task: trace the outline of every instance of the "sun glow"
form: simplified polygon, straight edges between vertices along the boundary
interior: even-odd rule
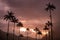
[[[22,27],[21,26],[20,31],[25,32],[27,31],[26,28]],[[43,35],[49,34],[48,33],[48,31],[41,31]],[[36,33],[33,29],[30,29],[30,31]]]
[[[22,27],[21,29],[20,27],[20,31],[26,32],[26,28]]]
[[[43,36],[44,35],[48,34],[48,31],[42,31]]]
[[[48,32],[48,31],[41,30],[42,34],[40,37],[41,38],[42,38],[49,33]],[[21,27],[20,30],[22,32],[26,32],[27,31],[25,27]],[[29,31],[30,32],[34,34],[36,34],[36,31],[33,31],[35,30],[30,28]]]
[[[22,27],[21,29],[20,27],[20,31],[25,32],[27,31],[26,28]],[[37,33],[32,29],[30,29],[30,33],[31,32]]]
[[[36,33],[33,29],[30,29],[30,31]]]

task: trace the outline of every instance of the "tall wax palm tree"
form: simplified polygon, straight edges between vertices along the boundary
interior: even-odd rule
[[[14,16],[12,20],[10,21],[14,23],[13,32],[13,40],[14,40],[15,28],[15,24],[18,23],[18,19]]]
[[[49,20],[46,24],[48,27],[51,26],[53,26],[51,22]],[[50,37],[51,39],[50,34],[51,36],[50,31],[50,29],[49,32],[49,40],[51,40]]]
[[[53,9],[57,9],[56,8],[52,3],[51,5],[49,1],[49,5],[48,3],[47,6],[46,11],[49,11],[50,17],[51,25],[52,23],[52,16],[51,12],[55,10]],[[53,35],[52,24],[51,27],[51,40],[53,40]]]
[[[42,35],[41,31],[38,31],[37,34],[39,35],[39,39],[41,34]]]
[[[37,34],[39,30],[37,27],[33,30],[36,32],[36,40],[37,40]]]
[[[49,31],[49,29],[46,24],[44,28],[43,29],[43,30],[48,31]],[[48,36],[47,35],[49,34],[46,34],[46,40],[49,40],[47,38]]]
[[[9,33],[8,35],[9,31],[9,25],[11,21],[14,16],[13,17],[13,13],[8,11],[8,14],[6,15],[4,15],[4,20],[8,21],[7,33],[7,40],[8,40],[8,37]]]
[[[20,27],[23,27],[23,24],[20,22],[18,22],[17,27],[19,27],[19,36],[20,34]],[[18,40],[19,40],[20,37],[18,37]],[[20,40],[21,40],[21,39],[20,38]]]
[[[27,32],[27,40],[28,40],[28,36],[29,28],[26,28]]]

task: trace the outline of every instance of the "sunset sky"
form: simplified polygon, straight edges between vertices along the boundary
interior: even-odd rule
[[[19,20],[20,21],[24,24],[24,27],[27,27],[35,29],[33,28],[38,27],[41,31],[43,29],[44,25],[49,19],[49,14],[46,10],[45,12],[46,4],[50,2],[48,0],[0,0],[0,30],[1,28],[4,32],[5,31],[7,26],[7,22],[3,20],[3,16],[8,13],[6,12],[9,10],[11,10],[14,14]],[[56,10],[55,10],[52,12],[53,22],[54,37],[57,38],[59,38],[60,37],[59,33],[60,35],[60,29],[59,31],[60,27],[60,0],[50,0],[51,4],[52,3],[56,6]],[[12,23],[10,24],[11,26],[10,28],[12,29],[12,25],[13,27]],[[10,31],[11,33],[11,30]]]

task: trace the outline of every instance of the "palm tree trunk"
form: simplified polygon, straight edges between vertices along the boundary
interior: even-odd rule
[[[50,40],[50,32],[49,30],[49,36],[48,34],[49,38],[48,36],[49,40]]]
[[[7,33],[7,40],[8,40],[9,32],[9,23],[11,22],[8,21]]]
[[[15,24],[14,22],[13,33],[13,40],[16,38],[14,38],[15,32]]]
[[[40,36],[39,34],[39,39],[41,40]]]
[[[52,25],[51,26],[51,40],[53,40],[53,32]],[[50,20],[52,24],[52,17],[51,10],[50,11]]]
[[[28,30],[27,32],[27,40],[28,40]]]
[[[44,40],[47,40],[47,33],[46,35],[46,39]],[[46,33],[46,30],[45,31]]]
[[[47,40],[47,33],[46,35],[46,40]]]
[[[37,33],[36,35],[36,40],[37,40]]]
[[[21,39],[18,35],[18,40],[22,40]],[[20,34],[20,27],[19,29],[19,36]]]

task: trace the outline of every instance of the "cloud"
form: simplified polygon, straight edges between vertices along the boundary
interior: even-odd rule
[[[27,6],[25,7],[29,6],[32,7],[30,6],[34,6],[37,5],[40,1],[41,0],[2,0],[3,2],[8,3],[9,6],[16,7],[24,7]]]
[[[42,22],[47,21],[47,19],[49,19],[49,15],[48,12],[46,12],[44,9],[45,9],[45,7],[48,2],[48,0],[0,0],[0,17],[3,17],[3,15],[7,14],[7,12],[3,12],[9,10],[9,7],[15,14],[21,20],[22,19],[22,20],[26,20],[27,21],[27,20],[33,20],[33,21],[37,19],[37,20],[42,21]],[[57,8],[56,8],[56,11],[53,11],[52,15],[53,15],[53,21],[56,22],[54,23],[55,26],[54,27],[55,30],[56,30],[56,35],[58,32],[60,27],[59,24],[60,25],[60,22],[59,22],[60,21],[59,17],[60,17],[59,13],[60,14],[60,11],[59,11],[60,9],[59,8],[60,8],[60,6],[59,6],[60,4],[59,3],[60,3],[60,0],[57,0],[57,1],[55,0],[50,1],[53,2],[56,5]],[[20,17],[22,17],[21,19]],[[1,19],[1,18],[0,18]],[[46,19],[46,20],[45,19]],[[42,20],[43,20],[43,21]],[[55,21],[54,20],[55,20]],[[32,22],[32,21],[31,22]],[[58,27],[57,26],[58,26]]]
[[[43,17],[47,14],[43,15],[41,15],[45,13],[42,11],[44,11],[43,7],[45,6],[43,6],[46,1],[38,0],[0,0],[4,3],[7,4],[5,8],[6,10],[10,8],[11,10],[12,8],[12,10],[16,15],[25,17],[26,18],[33,18],[31,19],[36,18]],[[43,4],[43,2],[44,2],[44,3]],[[39,15],[38,16],[38,14],[39,14]]]

